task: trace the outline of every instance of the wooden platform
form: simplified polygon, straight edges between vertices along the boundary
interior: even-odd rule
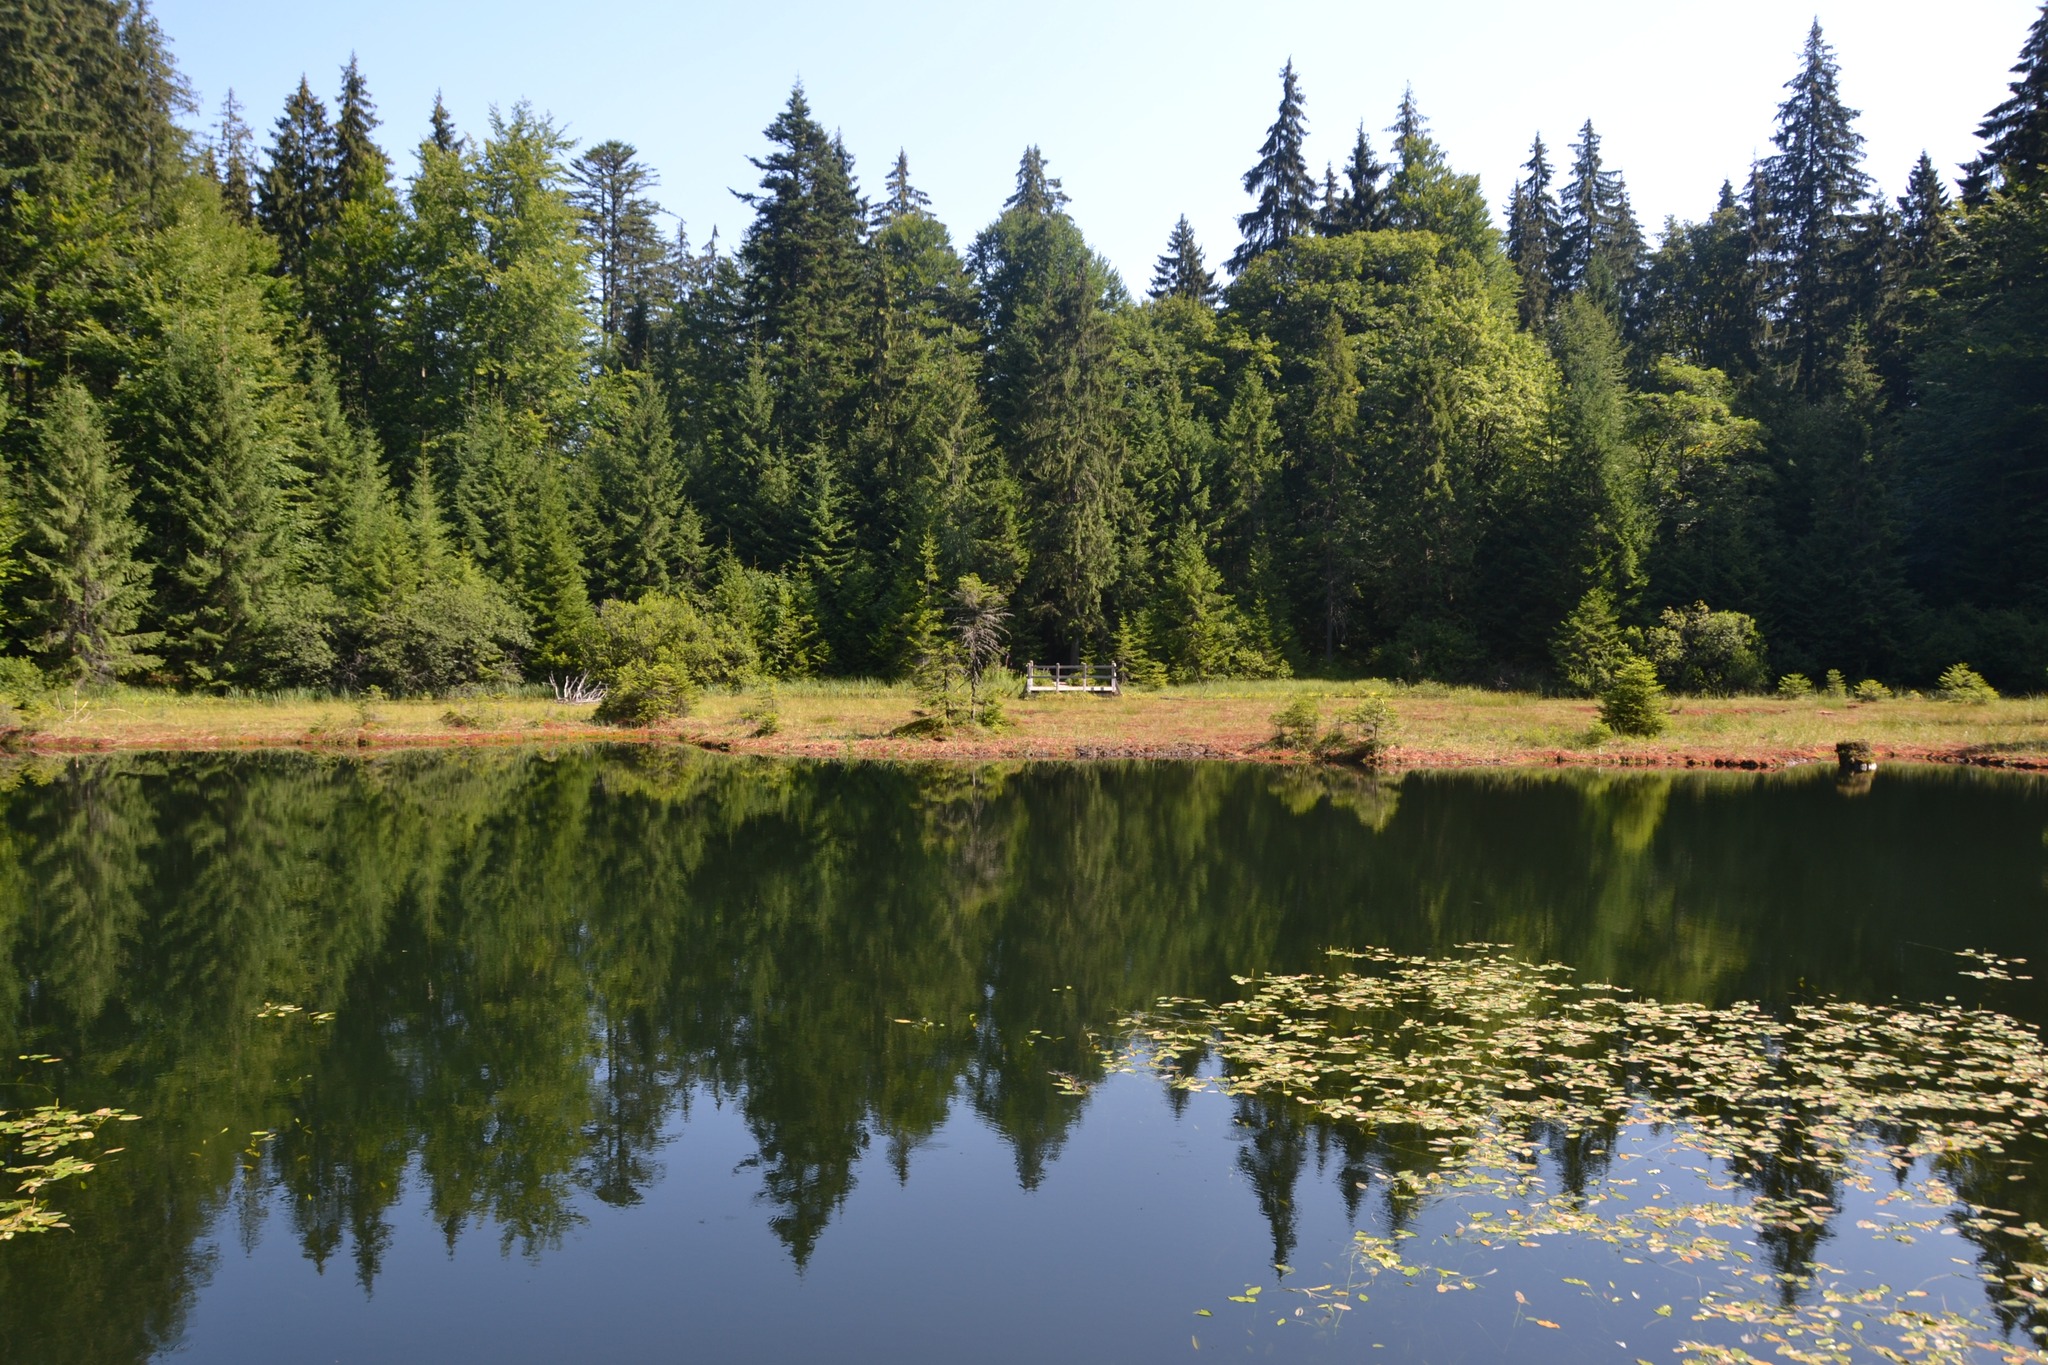
[[[1120,681],[1117,665],[1113,662],[1106,664],[1055,665],[1027,664],[1026,681],[1026,694],[1069,692],[1120,695]]]

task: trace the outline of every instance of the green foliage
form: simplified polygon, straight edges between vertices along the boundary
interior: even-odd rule
[[[380,687],[392,695],[440,695],[468,685],[502,684],[517,681],[533,641],[526,619],[497,586],[474,571],[425,582],[392,598],[363,622],[352,653],[345,659],[345,675],[358,685]]]
[[[39,462],[30,487],[29,536],[25,557],[32,574],[26,600],[35,633],[31,644],[48,670],[71,681],[102,683],[154,667],[160,660],[145,652],[162,637],[136,628],[149,603],[150,568],[135,557],[143,534],[128,513],[135,497],[109,439],[97,405],[79,383],[60,383],[40,422]]]
[[[1313,752],[1321,733],[1320,696],[1304,694],[1296,697],[1271,717],[1274,733],[1271,743],[1276,747],[1299,752]]]
[[[727,686],[747,683],[759,673],[760,659],[752,639],[735,620],[684,596],[649,592],[635,601],[609,600],[599,609],[588,655],[592,677],[609,689],[617,689],[619,679],[631,677],[653,695],[678,678],[694,683]]]
[[[1965,663],[1956,663],[1943,672],[1938,681],[1937,697],[1945,701],[1968,703],[1997,701],[1999,694],[1985,679]]]
[[[1776,686],[1776,694],[1782,698],[1792,700],[1809,698],[1815,695],[1815,686],[1806,675],[1799,673],[1789,673],[1780,677]]]
[[[1338,712],[1329,728],[1316,738],[1314,745],[1317,755],[1325,760],[1370,768],[1382,765],[1399,731],[1398,719],[1383,697],[1370,696]]]
[[[1685,694],[1718,696],[1762,690],[1767,681],[1763,639],[1754,620],[1741,612],[1714,611],[1701,601],[1685,609],[1665,608],[1658,625],[1637,633],[1637,645],[1654,666],[1661,682]]]
[[[1552,638],[1552,659],[1560,677],[1574,690],[1583,695],[1600,695],[1611,681],[1615,664],[1628,653],[1611,594],[1601,587],[1588,590]]]
[[[1822,695],[1831,700],[1847,700],[1848,688],[1843,674],[1838,669],[1827,670],[1822,688]]]
[[[635,658],[607,673],[606,691],[593,716],[601,724],[629,727],[644,727],[686,716],[702,689],[680,662],[672,660],[649,661]]]
[[[1857,684],[1851,694],[1855,701],[1867,704],[1891,699],[1894,694],[1888,686],[1874,679],[1865,679]]]
[[[21,1177],[10,1198],[0,1194],[0,1240],[71,1227],[62,1215],[51,1210],[42,1200],[42,1192],[54,1184],[83,1176],[95,1170],[95,1163],[66,1150],[94,1141],[103,1126],[111,1122],[134,1121],[138,1116],[108,1107],[82,1113],[52,1102],[26,1110],[0,1110],[0,1162],[8,1175]],[[49,1058],[22,1058],[44,1062]]]
[[[1600,699],[1599,720],[1616,734],[1633,737],[1654,737],[1662,732],[1665,724],[1664,691],[1655,666],[1642,656],[1631,653],[1626,655],[1615,665],[1611,679]]]
[[[1130,615],[1120,622],[1114,635],[1113,658],[1118,666],[1120,685],[1153,692],[1164,687],[1170,680],[1167,668],[1154,654],[1149,631],[1141,616]]]

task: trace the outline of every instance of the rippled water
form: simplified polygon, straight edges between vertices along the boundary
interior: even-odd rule
[[[359,762],[290,755],[82,760],[7,769],[0,807],[0,1031],[13,1063],[0,1104],[116,1105],[142,1115],[88,1179],[52,1191],[73,1229],[0,1243],[0,1358],[45,1361],[555,1359],[1157,1361],[1221,1352],[1274,1359],[1667,1360],[1687,1340],[1773,1359],[1771,1325],[1692,1318],[1709,1270],[1684,1257],[1561,1232],[1493,1248],[1471,1236],[1472,1202],[1450,1189],[1409,1189],[1431,1154],[1267,1096],[1175,1088],[1153,1073],[1112,1068],[1121,1020],[1161,998],[1235,999],[1243,976],[1325,970],[1331,947],[1448,957],[1477,940],[1672,1004],[1756,1002],[1774,1017],[1816,1000],[1949,1002],[2041,1025],[2048,995],[2033,965],[1986,974],[1967,950],[2048,964],[2048,785],[1986,774],[1889,768],[1849,787],[1819,769],[1781,775],[1417,774],[1387,781],[1223,765],[896,766],[770,763],[638,748],[391,756]],[[1981,1276],[2048,1255],[2004,1228],[2048,1221],[2048,1188],[2020,1150],[1975,1173],[1998,1182],[1998,1230],[1937,1214],[1907,1241],[1885,1182],[1835,1189],[1788,1253],[1750,1245],[1774,1303],[1815,1308],[1841,1276],[1913,1289],[2019,1351],[2036,1320]],[[1640,1126],[1609,1134],[1531,1131],[1532,1166],[1549,1191],[1601,1193],[1624,1179],[1739,1202],[1761,1181]],[[1396,1239],[1417,1275],[1373,1270],[1353,1236]],[[1953,1169],[1963,1201],[1992,1202]]]

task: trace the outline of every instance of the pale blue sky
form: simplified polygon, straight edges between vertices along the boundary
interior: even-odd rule
[[[386,125],[379,132],[405,172],[438,88],[464,131],[482,131],[489,108],[527,98],[586,143],[616,136],[635,144],[663,180],[658,196],[700,242],[715,223],[733,245],[747,218],[728,190],[751,186],[763,130],[801,77],[818,118],[842,131],[871,194],[902,145],[914,175],[962,245],[997,213],[1025,144],[1040,144],[1089,238],[1140,290],[1177,214],[1188,213],[1213,264],[1235,245],[1242,176],[1274,112],[1278,68],[1291,54],[1304,81],[1314,166],[1343,157],[1362,118],[1378,146],[1406,82],[1457,168],[1478,173],[1497,208],[1538,129],[1561,159],[1579,124],[1592,118],[1652,234],[1666,215],[1703,216],[1719,184],[1767,150],[1776,108],[1815,14],[1841,57],[1845,98],[1862,112],[1871,173],[1894,194],[1923,146],[1946,171],[1974,151],[1973,127],[2002,93],[2038,0],[1949,0],[1939,5],[1888,0],[1485,3],[1120,4],[728,3],[394,0],[288,7],[266,0],[157,0],[157,13],[211,120],[232,85],[262,137],[303,70],[330,105],[348,54],[357,52]]]

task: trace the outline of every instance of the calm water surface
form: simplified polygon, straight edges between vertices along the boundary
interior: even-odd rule
[[[1101,1050],[1124,1015],[1163,996],[1232,999],[1243,975],[1322,969],[1330,946],[1444,955],[1482,939],[1666,1001],[1932,1000],[1990,1007],[2040,1027],[2048,982],[1969,979],[1963,948],[2048,964],[2048,783],[1966,772],[1890,769],[1849,788],[1821,769],[1780,775],[1416,774],[1388,782],[1217,765],[941,767],[769,763],[638,748],[329,759],[293,755],[79,760],[7,769],[0,819],[0,1108],[49,1097],[141,1113],[86,1184],[56,1194],[74,1229],[0,1245],[0,1360],[37,1362],[406,1360],[1171,1361],[1221,1354],[1279,1360],[1669,1360],[1684,1339],[1738,1342],[1735,1328],[1688,1320],[1698,1270],[1672,1258],[1633,1263],[1594,1237],[1484,1254],[1456,1241],[1456,1202],[1396,1199],[1401,1154],[1256,1100],[1172,1090],[1148,1074],[1104,1074]],[[1996,1307],[1979,1265],[2030,1253],[1979,1234],[1872,1239],[1877,1196],[1849,1193],[1793,1253],[1914,1285],[2022,1348],[2032,1319]],[[1317,1314],[1296,1290],[1361,1281],[1351,1234],[1402,1229],[1477,1285],[1457,1294],[1380,1280],[1351,1313]],[[1998,1187],[2003,1209],[2048,1223],[2048,1185],[2022,1168]],[[1538,1160],[1568,1184],[1589,1153],[1558,1140]]]

